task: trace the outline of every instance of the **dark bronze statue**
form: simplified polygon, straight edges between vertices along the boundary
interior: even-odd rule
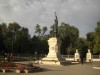
[[[57,37],[58,33],[58,19],[55,11],[55,22],[53,26],[53,37]]]

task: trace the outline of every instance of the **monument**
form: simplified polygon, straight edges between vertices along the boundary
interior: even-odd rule
[[[65,61],[62,57],[60,53],[60,48],[61,42],[59,38],[57,37],[58,35],[58,27],[57,29],[58,25],[58,19],[56,13],[55,14],[55,19],[56,17],[55,22],[53,26],[53,35],[50,39],[49,37],[48,43],[49,47],[49,52],[47,56],[48,57],[43,58],[41,61],[41,63],[46,64],[52,64],[59,65],[63,65]]]
[[[91,49],[88,49],[88,53],[86,55],[86,62],[91,62],[92,60],[92,56],[90,50]]]
[[[56,37],[57,39],[58,33],[58,19],[56,15],[56,11],[55,13],[55,23],[53,25],[53,37]]]
[[[74,59],[75,61],[79,61],[80,57],[78,50],[76,48],[76,51]]]

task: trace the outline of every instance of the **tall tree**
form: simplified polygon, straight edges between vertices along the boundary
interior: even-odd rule
[[[6,23],[2,23],[0,26],[2,30],[2,35],[3,33],[4,38],[6,38],[7,30],[7,24]]]
[[[17,52],[22,53],[26,53],[27,51],[27,53],[31,51],[30,48],[30,36],[27,28],[22,27],[20,31],[20,33],[19,31],[16,35],[16,40],[15,41]],[[29,49],[29,50],[28,51],[28,49]]]
[[[89,50],[90,48],[92,53],[93,53],[93,51],[95,40],[95,32],[90,32],[86,34],[87,38],[86,37],[87,41]]]
[[[95,29],[96,35],[96,39],[94,47],[94,53],[100,53],[100,22],[97,22],[97,28]]]
[[[16,37],[18,32],[20,31],[21,27],[18,23],[14,22],[13,23],[9,23],[8,27],[7,38],[7,45],[8,47],[7,48],[9,51],[10,52],[14,51],[16,45],[15,44]]]
[[[40,38],[41,30],[40,25],[38,23],[35,27],[35,33],[37,33]]]
[[[47,30],[47,27],[45,26],[41,28],[40,25],[37,24],[35,27],[35,33],[39,34],[37,35],[39,36],[33,36],[32,41],[32,42],[34,49],[34,51],[38,53],[38,54],[42,54],[40,53],[45,54],[46,54],[48,50],[47,46],[48,48],[47,41],[48,36],[45,34]],[[35,39],[35,40],[34,41],[34,39]],[[32,48],[32,49],[33,49],[33,48]]]
[[[88,48],[87,42],[85,38],[78,38],[76,44],[76,48],[79,49],[80,54],[81,54],[85,57],[87,52],[87,48]]]
[[[6,47],[4,41],[4,39],[2,29],[0,24],[0,53],[4,54],[2,53],[6,52]]]
[[[70,24],[61,23],[61,26],[58,27],[58,35],[61,39],[62,40],[61,51],[62,49],[61,53],[64,54],[66,53],[66,49],[69,48],[70,48],[71,52],[73,52],[73,49],[71,48],[75,48],[75,43],[79,36],[79,30],[73,26],[68,25]]]
[[[42,35],[43,37],[46,32],[47,30],[47,27],[43,27],[42,30]]]

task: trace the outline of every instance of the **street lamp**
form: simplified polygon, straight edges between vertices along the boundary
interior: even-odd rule
[[[37,52],[35,52],[35,61],[37,57],[36,58]]]
[[[13,38],[12,40],[12,47],[11,54],[13,50]]]
[[[11,54],[14,48],[14,41],[15,39],[14,30],[11,32],[13,32],[12,37],[12,47]]]

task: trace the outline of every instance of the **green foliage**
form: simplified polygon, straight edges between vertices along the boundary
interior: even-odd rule
[[[47,54],[48,52],[48,48],[47,39],[43,39],[45,40],[38,38],[40,37],[38,37],[34,35],[31,40],[32,44],[32,50],[35,55],[35,51],[36,52],[39,54]]]
[[[34,35],[32,39],[29,34],[28,28],[21,27],[18,23],[14,22],[13,23],[9,23],[8,25],[5,23],[0,24],[0,53],[2,52],[6,52],[11,53],[9,52],[18,53],[33,53],[37,51],[38,53],[39,54],[44,53],[44,54],[48,53],[48,45],[47,43],[48,35],[45,34],[47,30],[47,27],[44,27],[41,29],[40,25],[37,24],[36,29],[35,27],[36,31],[34,32],[38,34],[38,36],[36,36]]]
[[[9,23],[8,30],[14,33],[20,30],[21,27],[18,23],[14,22],[13,23]]]
[[[96,39],[95,43],[94,48],[94,53],[100,53],[100,25],[98,21],[97,25],[98,23],[96,30],[95,28],[96,35],[95,41]]]
[[[88,49],[91,49],[92,54],[93,52],[93,50],[95,42],[95,32],[90,32],[86,34],[87,37]]]
[[[26,51],[27,53],[28,48],[30,48],[29,44],[30,46],[29,42],[30,44],[30,36],[27,28],[21,27],[18,23],[14,22],[13,23],[9,23],[7,27],[6,23],[2,23],[0,26],[1,29],[0,30],[2,29],[1,35],[2,33],[1,37],[2,35],[2,40],[0,36],[0,41],[1,39],[3,43],[0,45],[1,47],[5,47],[3,49],[4,52],[11,52],[15,53],[13,52],[18,53],[22,53]],[[3,45],[5,46],[2,46]]]
[[[96,44],[94,46],[94,53],[98,54],[99,53],[100,55],[100,41],[99,39],[97,43],[96,41]]]
[[[100,52],[100,22],[97,22],[97,27],[95,28],[95,32],[88,32],[87,35],[88,48],[92,50],[90,51],[95,54],[99,54]]]
[[[47,27],[43,27],[42,30],[42,36],[46,33],[47,29]]]
[[[0,26],[0,54],[1,52],[4,48],[4,41],[2,35],[2,31]]]
[[[99,24],[95,30],[97,36],[100,36],[100,27]]]
[[[5,23],[0,24],[0,52],[2,51],[6,52],[21,53],[33,53],[37,52],[39,54],[47,54],[48,52],[48,45],[47,41],[50,36],[52,36],[53,28],[53,26],[51,26],[50,33],[46,34],[46,33],[48,29],[47,27],[41,27],[41,26],[37,24],[35,27],[35,31],[36,35],[33,35],[32,39],[29,34],[28,28],[21,27],[18,23],[14,22],[13,23],[9,23],[8,25]],[[96,23],[98,24],[96,30],[95,28],[95,32],[91,32],[87,33],[87,37],[86,39],[84,38],[79,38],[79,30],[75,27],[70,25],[63,22],[59,27],[58,25],[58,36],[61,40],[62,41],[61,46],[61,54],[66,54],[66,50],[69,49],[71,54],[72,54],[76,51],[74,51],[76,48],[80,50],[79,51],[84,53],[85,55],[88,47],[89,48],[95,53],[100,53],[100,22]]]
[[[47,27],[43,27],[42,29],[38,23],[35,27],[35,33],[38,34],[38,37],[42,38],[46,35],[43,35],[46,33],[47,29]]]
[[[35,33],[37,33],[39,35],[37,36],[34,35],[31,41],[32,41],[33,47],[31,48],[35,50],[34,51],[33,53],[37,52],[39,54],[47,54],[48,52],[48,46],[47,42],[48,36],[46,35],[47,27],[42,27],[41,29],[40,25],[37,24],[35,27]]]
[[[23,53],[25,50],[25,54],[27,51],[27,53],[31,51],[29,50],[28,52],[28,50],[30,46],[30,39],[31,39],[27,28],[22,27],[20,31],[16,34],[16,38],[18,39],[15,40],[16,44],[16,50],[18,48],[20,49],[16,51]]]
[[[87,52],[88,46],[87,42],[85,38],[78,38],[76,43],[76,47],[79,51],[80,55],[83,55],[85,57]]]
[[[1,24],[0,25],[0,52],[2,55],[5,51],[6,53],[6,46],[5,42],[6,34],[6,25],[7,24],[3,23]]]
[[[35,33],[39,34],[37,35],[40,36],[41,32],[40,24],[39,26],[38,23],[35,27]]]
[[[6,23],[2,23],[0,26],[2,30],[2,34],[4,37],[5,39],[7,31],[7,27]]]
[[[87,40],[89,41],[93,41],[95,37],[95,32],[90,32],[86,34],[87,36]]]
[[[71,52],[75,52],[73,50],[75,47],[75,43],[79,36],[79,30],[73,26],[68,25],[70,24],[61,23],[61,26],[58,27],[58,35],[60,39],[61,37],[62,43],[61,48],[61,52],[62,54],[66,54],[66,49],[69,48],[70,48],[71,51],[69,52],[73,51]]]

